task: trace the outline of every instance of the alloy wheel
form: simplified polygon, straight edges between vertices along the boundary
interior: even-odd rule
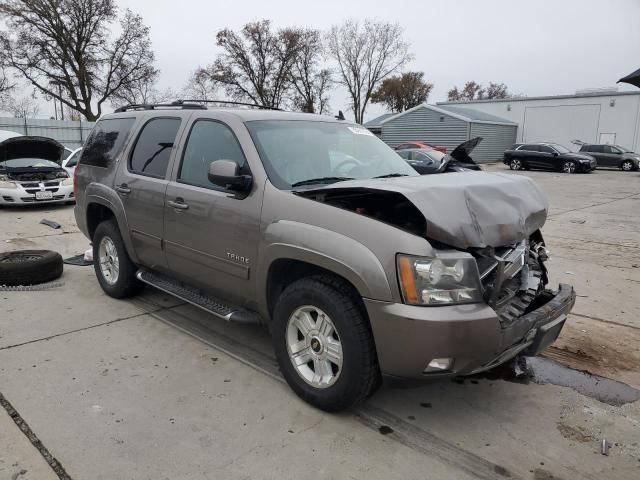
[[[566,173],[570,174],[575,173],[576,169],[576,165],[574,162],[568,161],[569,162],[565,162],[563,166],[563,172]]]
[[[98,250],[100,270],[104,279],[109,285],[113,285],[117,283],[119,275],[119,269],[120,265],[117,250],[113,241],[110,237],[106,236],[101,239]]]
[[[307,383],[316,388],[326,388],[332,386],[338,379],[342,370],[343,358],[342,346],[338,332],[331,318],[319,308],[307,305],[297,308],[290,317],[287,324],[286,335],[287,352],[296,372]]]
[[[520,160],[516,159],[512,159],[510,163],[510,168],[513,170],[519,170],[522,168],[522,164]]]
[[[629,161],[626,161],[622,163],[622,170],[627,171],[631,171],[633,168],[633,163]]]

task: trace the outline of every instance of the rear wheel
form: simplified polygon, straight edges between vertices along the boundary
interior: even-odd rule
[[[99,224],[93,237],[93,257],[95,273],[102,288],[107,294],[115,298],[124,298],[132,296],[140,290],[143,285],[135,276],[137,269],[129,257],[120,234],[119,228],[114,220],[108,220]]]
[[[624,160],[621,165],[621,169],[624,171],[631,171],[634,169],[634,165],[632,161],[628,160]]]
[[[281,371],[287,382],[297,395],[309,403],[325,411],[338,411],[357,405],[374,392],[380,383],[380,376],[373,339],[368,322],[356,294],[347,284],[336,278],[327,276],[300,279],[287,287],[280,297],[274,310],[272,330],[274,346]]]
[[[563,172],[568,174],[572,174],[576,172],[577,168],[576,162],[572,161],[566,161],[563,163],[562,170]]]
[[[521,163],[520,159],[515,158],[510,161],[509,166],[511,170],[519,170],[523,168],[522,161]]]

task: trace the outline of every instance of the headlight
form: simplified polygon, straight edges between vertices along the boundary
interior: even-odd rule
[[[0,174],[0,188],[10,189],[14,189],[17,188],[16,183],[11,181],[9,181],[9,179],[8,175],[6,175],[2,174],[1,176]]]
[[[62,186],[73,186],[73,178],[69,177],[67,178],[65,178],[61,183]]]
[[[397,258],[398,275],[403,298],[405,303],[415,305],[434,305],[476,303],[483,301],[482,290],[476,261],[471,255],[463,252],[439,252],[437,257],[433,258],[411,256],[399,254]]]

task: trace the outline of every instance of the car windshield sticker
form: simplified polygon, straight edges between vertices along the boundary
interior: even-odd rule
[[[354,127],[348,127],[351,132],[355,134],[364,135],[373,136],[373,133],[368,130],[369,129]]]

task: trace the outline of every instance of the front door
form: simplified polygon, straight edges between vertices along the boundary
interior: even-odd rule
[[[602,166],[613,167],[619,167],[621,163],[621,159],[622,155],[617,148],[610,145],[603,145],[601,146],[603,153],[597,156],[598,164]]]
[[[539,145],[539,151],[537,161],[539,163],[540,167],[549,170],[556,170],[561,167],[560,162],[557,158],[557,154],[554,156],[555,151],[551,147],[544,145]]]
[[[168,265],[173,275],[185,282],[227,299],[241,306],[246,304],[245,299],[250,298],[254,288],[250,280],[253,266],[257,263],[263,185],[255,184],[248,195],[240,195],[212,184],[208,179],[209,164],[216,160],[232,160],[240,165],[242,175],[251,173],[241,146],[231,128],[221,121],[201,118],[193,121],[184,146],[181,160],[167,189],[165,208],[165,248]]]
[[[122,200],[135,253],[142,265],[153,269],[166,270],[166,261],[162,246],[164,199],[168,182],[166,178],[169,165],[174,150],[173,146],[181,123],[180,118],[164,117],[155,117],[143,125],[129,154],[120,161],[124,163],[118,170],[114,187]]]

